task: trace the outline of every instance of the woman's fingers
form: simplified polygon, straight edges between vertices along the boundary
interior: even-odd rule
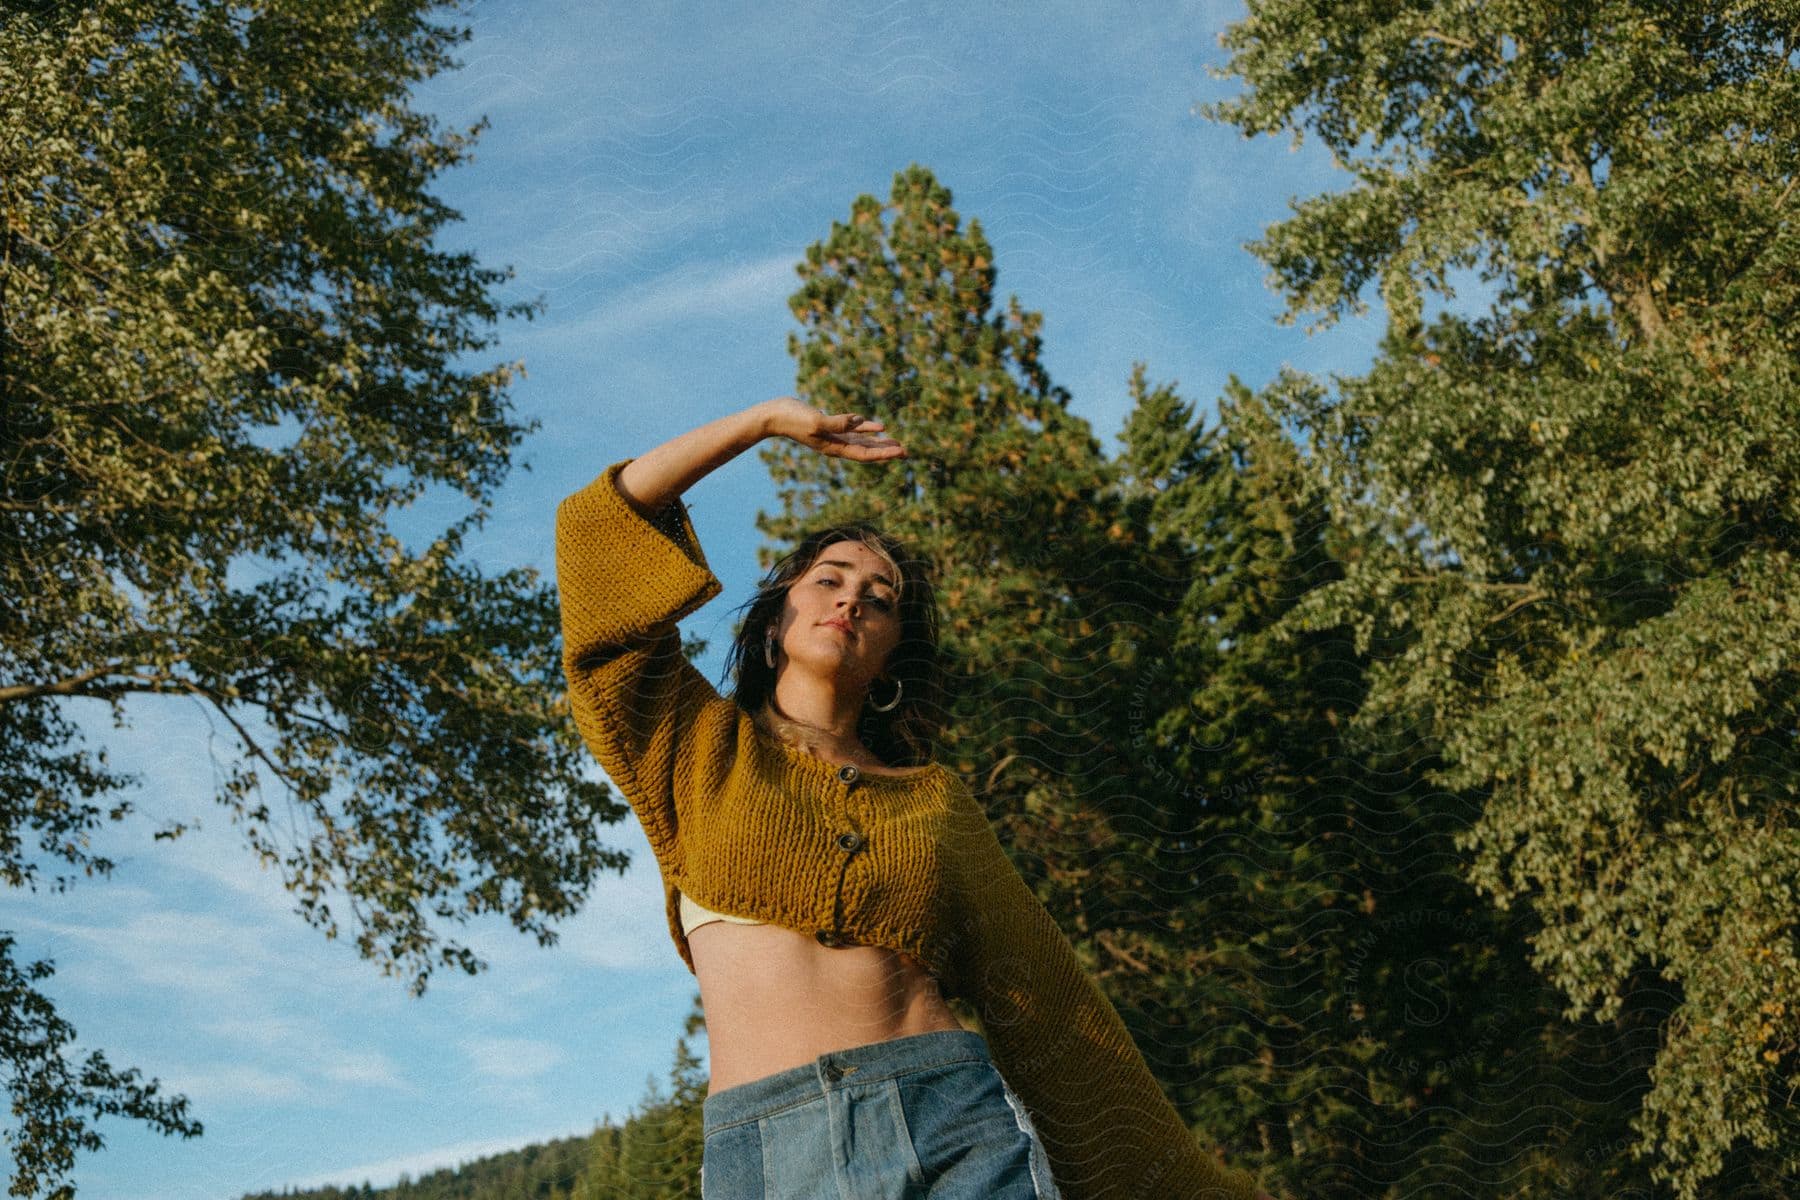
[[[883,421],[855,413],[833,414],[827,420],[826,424],[837,428],[825,430],[816,448],[825,453],[862,461],[870,461],[903,456],[905,450],[893,438],[877,431],[886,429]]]
[[[905,450],[898,442],[886,437],[873,437],[865,439],[851,440],[840,437],[821,443],[818,448],[824,453],[863,460],[903,456]]]
[[[833,418],[837,427],[836,432],[843,433],[857,432],[864,433],[885,429],[884,423],[878,419],[868,418],[858,414],[842,414]]]

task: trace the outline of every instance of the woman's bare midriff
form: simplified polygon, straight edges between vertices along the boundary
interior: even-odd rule
[[[811,935],[776,925],[744,925],[715,921],[697,927],[688,939],[704,1008],[710,1057],[710,1094],[812,1062],[823,1053],[929,1032],[965,1028],[945,1001],[934,977],[912,956],[877,946],[824,947]]]
[[[705,1012],[710,1062],[709,1094],[811,1063],[824,1053],[930,1032],[966,1028],[944,999],[934,976],[914,957],[878,946],[825,947],[812,935],[777,925],[711,921],[696,927],[687,939]],[[894,775],[914,774],[864,760],[856,763],[864,773]],[[824,758],[834,768],[843,764]]]

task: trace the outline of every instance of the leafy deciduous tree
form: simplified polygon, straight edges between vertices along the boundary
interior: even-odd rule
[[[1367,552],[1295,608],[1291,631],[1349,622],[1359,643],[1406,634],[1406,651],[1374,665],[1358,721],[1410,725],[1443,749],[1442,788],[1487,791],[1481,815],[1459,839],[1471,881],[1499,905],[1528,904],[1539,917],[1532,962],[1566,995],[1566,1017],[1607,1022],[1668,1008],[1633,1126],[1633,1156],[1654,1157],[1654,1178],[1689,1200],[1734,1157],[1769,1195],[1800,1171],[1800,1011],[1800,830],[1795,824],[1800,428],[1796,367],[1800,250],[1793,214],[1800,146],[1799,9],[1790,4],[1679,6],[1609,0],[1481,4],[1256,0],[1224,39],[1246,92],[1208,110],[1248,133],[1311,131],[1355,177],[1347,191],[1305,199],[1255,247],[1289,297],[1289,319],[1358,311],[1372,283],[1387,304],[1388,333],[1371,371],[1328,388],[1292,376],[1270,392],[1309,436],[1310,458],[1338,516],[1367,534]]]
[[[435,174],[464,160],[479,129],[450,134],[408,106],[408,85],[446,68],[465,31],[432,23],[430,3],[109,1],[81,6],[6,4],[0,23],[0,305],[0,877],[13,889],[63,888],[114,866],[88,849],[90,833],[131,813],[128,779],[84,743],[84,716],[128,721],[133,697],[188,697],[233,731],[243,755],[225,766],[217,794],[264,865],[279,867],[305,918],[333,937],[349,921],[360,952],[421,990],[435,965],[481,966],[433,924],[497,912],[547,943],[600,868],[624,866],[598,832],[627,811],[585,775],[585,753],[562,711],[556,595],[528,569],[485,574],[462,552],[526,427],[509,417],[510,366],[469,372],[456,360],[491,344],[483,326],[536,309],[492,298],[505,275],[434,244],[456,214],[427,190]],[[79,1085],[52,1086],[9,1055],[8,1086],[23,1124],[7,1131],[24,1195],[61,1177],[68,1145],[94,1146],[87,1118],[122,1110],[186,1132],[179,1105],[157,1108],[127,1080],[98,1069]],[[389,521],[433,484],[456,489],[476,507],[420,551],[404,546]],[[53,1010],[26,974],[11,969],[0,1024],[11,1030]],[[162,808],[157,838],[178,836],[186,815]]]

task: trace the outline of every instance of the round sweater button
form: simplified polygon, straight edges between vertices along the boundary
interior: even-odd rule
[[[837,773],[840,780],[847,783],[855,781],[859,775],[859,769],[853,764],[844,764]]]
[[[816,940],[822,945],[828,947],[838,947],[841,943],[841,936],[830,930],[821,930],[816,935]]]
[[[862,837],[853,831],[839,834],[836,840],[839,848],[848,851],[853,851],[859,848],[863,843]]]

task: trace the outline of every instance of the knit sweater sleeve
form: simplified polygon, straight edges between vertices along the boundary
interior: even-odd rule
[[[960,991],[975,1010],[999,1071],[1027,1108],[1065,1200],[1132,1200],[1152,1196],[1181,1200],[1254,1200],[1259,1189],[1251,1174],[1226,1167],[1197,1141],[1149,1068],[1118,1013],[1077,958],[1070,942],[1009,860],[983,815],[970,841],[972,880],[981,881],[962,917],[964,940]]]
[[[691,740],[684,736],[708,704],[727,703],[681,652],[677,622],[723,590],[707,564],[683,500],[677,498],[650,520],[639,514],[617,490],[616,477],[631,458],[608,466],[598,478],[562,501],[556,512],[556,569],[562,621],[563,659],[572,714],[587,745],[637,814],[659,863],[672,861],[678,833],[674,795],[679,752]]]

